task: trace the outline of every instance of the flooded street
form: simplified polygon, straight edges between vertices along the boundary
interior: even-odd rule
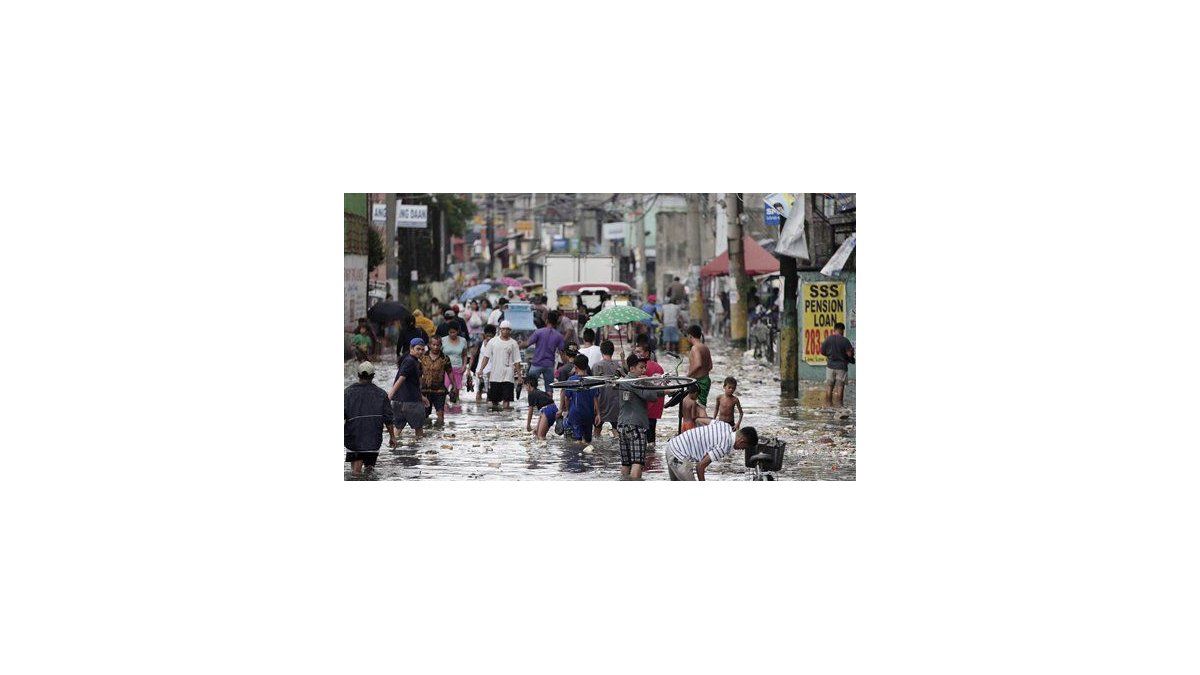
[[[619,480],[620,460],[617,442],[607,425],[603,436],[595,439],[590,449],[551,432],[543,442],[524,430],[528,407],[524,393],[509,412],[487,412],[487,401],[474,402],[475,393],[463,390],[460,404],[447,407],[444,427],[425,426],[425,437],[417,441],[408,427],[399,435],[400,447],[388,448],[386,431],[375,471],[360,478],[351,477],[349,464],[343,463],[345,480],[439,479],[444,480]],[[723,379],[732,374],[738,381],[737,393],[746,414],[741,426],[754,426],[762,437],[777,437],[787,443],[783,469],[774,475],[781,480],[856,480],[855,433],[855,381],[847,384],[844,407],[830,407],[822,402],[823,384],[802,381],[800,398],[780,400],[777,371],[749,357],[734,359],[727,345],[717,339],[709,341],[714,363],[708,409],[711,413]],[[648,449],[644,480],[668,480],[662,457],[666,441],[676,434],[678,407],[666,409],[657,429],[657,445]],[[711,480],[747,480],[751,472],[744,467],[744,452],[738,449],[709,467],[705,478]],[[377,362],[375,384],[387,389],[396,373],[394,352]],[[344,380],[347,386],[357,380],[350,363],[346,364]],[[672,366],[665,358],[663,364],[670,374]],[[687,365],[685,360],[678,373],[686,374]]]

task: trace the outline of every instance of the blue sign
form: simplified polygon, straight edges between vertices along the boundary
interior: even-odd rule
[[[781,222],[780,214],[771,206],[767,206],[764,211],[765,217],[765,224],[769,226],[779,226]]]
[[[568,240],[564,238],[559,237],[555,237],[552,241],[552,252],[564,252],[568,250]]]

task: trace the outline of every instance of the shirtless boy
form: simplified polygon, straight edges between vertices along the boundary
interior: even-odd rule
[[[715,402],[716,408],[715,419],[729,423],[735,431],[739,428],[744,415],[739,399],[735,394],[737,383],[736,379],[731,376],[725,379],[723,383],[724,393],[718,396]],[[735,423],[733,415],[735,407],[739,415]]]
[[[690,430],[699,424],[706,424],[710,419],[707,415],[706,408],[700,404],[697,400],[699,389],[696,383],[688,386],[687,394],[681,403],[682,410],[681,421],[681,432]]]
[[[689,354],[689,368],[687,376],[696,379],[699,390],[698,399],[701,405],[706,406],[711,383],[709,375],[713,365],[709,349],[702,341],[702,332],[700,326],[693,324],[688,329],[688,333],[692,340],[692,344]]]

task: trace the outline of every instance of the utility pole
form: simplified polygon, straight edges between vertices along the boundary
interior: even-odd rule
[[[494,273],[495,248],[494,241],[494,211],[495,193],[489,193],[487,199],[486,233],[487,241],[487,272],[486,277],[496,279]]]
[[[397,262],[398,243],[397,230],[395,223],[396,206],[397,202],[396,193],[386,193],[385,201],[386,205],[386,213],[385,226],[387,253],[386,258],[386,275],[389,287],[389,292],[392,292],[393,299],[400,299],[399,268]],[[394,281],[395,285],[394,291],[390,286]]]
[[[638,196],[634,195],[632,204],[634,216],[635,266],[635,286],[644,299],[648,295],[645,276],[645,215],[638,213],[641,203]]]
[[[437,268],[439,272],[438,282],[444,279],[446,270],[446,235],[445,210],[443,201],[437,199],[435,194],[434,198],[438,213],[438,236],[439,260]]]
[[[791,256],[776,253],[780,263],[780,273],[784,280],[782,322],[779,339],[781,394],[787,396],[795,396],[799,394],[798,377],[798,320],[797,307],[798,289],[797,260]],[[780,215],[780,232],[787,223],[787,215]],[[797,194],[795,199],[804,200],[804,193]]]
[[[685,196],[687,203],[686,227],[687,233],[688,287],[692,290],[688,310],[690,323],[703,325],[704,304],[699,271],[701,266],[701,240],[699,210],[700,206],[700,195],[690,193]]]
[[[726,204],[730,215],[728,229],[728,244],[730,275],[735,287],[730,291],[730,311],[731,345],[734,350],[744,351],[747,347],[747,304],[749,292],[749,282],[745,274],[741,216],[741,193],[726,193]]]

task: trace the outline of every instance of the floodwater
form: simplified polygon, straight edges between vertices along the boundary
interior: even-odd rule
[[[424,438],[416,440],[410,427],[399,434],[400,447],[388,448],[386,432],[375,470],[360,478],[350,475],[350,464],[343,462],[345,480],[437,479],[442,480],[620,480],[620,456],[617,441],[607,424],[603,435],[587,447],[550,432],[544,442],[524,430],[528,407],[523,391],[510,412],[489,412],[486,400],[476,403],[474,393],[462,390],[460,404],[447,407],[444,427],[426,425]],[[709,403],[710,415],[725,376],[734,375],[745,415],[742,426],[754,426],[762,437],[777,437],[787,444],[782,472],[773,472],[777,480],[856,480],[855,434],[855,381],[848,382],[843,406],[837,408],[823,402],[823,383],[801,382],[800,397],[782,400],[779,394],[778,371],[748,356],[735,356],[723,341],[709,340],[714,362]],[[663,448],[678,426],[678,407],[666,409],[657,429],[657,445],[648,449],[643,480],[669,480],[663,462]],[[744,451],[736,450],[706,470],[707,480],[748,480],[753,471],[744,467]],[[396,372],[394,352],[376,363],[375,383],[387,390]],[[345,364],[345,385],[357,381],[351,363]],[[664,368],[671,374],[674,365],[663,359]],[[686,374],[686,359],[678,372]],[[536,411],[531,426],[536,429]]]

